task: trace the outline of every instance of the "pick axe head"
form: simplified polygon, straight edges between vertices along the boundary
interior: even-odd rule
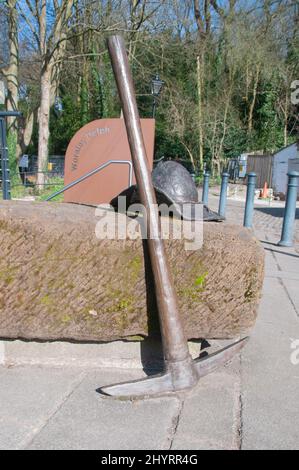
[[[176,293],[171,276],[166,253],[161,233],[160,219],[156,208],[156,200],[144,144],[136,101],[134,88],[123,39],[119,36],[113,36],[108,39],[108,47],[114,73],[120,97],[132,158],[140,198],[146,212],[149,227],[155,227],[154,237],[148,232],[147,242],[154,279],[165,362],[165,372],[159,375],[136,381],[104,387],[98,390],[106,395],[128,397],[152,395],[156,395],[189,389],[195,385],[200,378],[231,359],[233,355],[241,349],[246,342],[246,338],[235,343],[203,359],[193,361],[188,350],[188,344],[184,334]]]
[[[250,338],[246,337],[236,342],[227,346],[220,350],[211,354],[206,357],[193,360],[189,360],[189,363],[181,364],[181,367],[173,367],[166,364],[166,371],[160,374],[137,380],[102,387],[98,389],[98,392],[109,396],[129,398],[139,397],[154,396],[171,393],[192,388],[198,382],[200,378],[212,372],[232,359],[234,355],[240,351]],[[193,383],[189,381],[189,371],[190,367],[193,373]],[[186,381],[183,380],[184,371],[186,375]]]

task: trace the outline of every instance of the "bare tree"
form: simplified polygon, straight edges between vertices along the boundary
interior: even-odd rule
[[[18,81],[19,49],[18,38],[18,30],[17,21],[18,15],[16,5],[16,0],[8,0],[6,1],[8,16],[8,28],[9,54],[8,65],[2,70],[7,82],[7,90],[6,107],[7,111],[14,111],[18,109],[18,90],[19,86]],[[9,130],[17,136],[17,125],[16,118],[12,117],[8,118]]]
[[[23,3],[19,1],[18,6],[20,14],[23,20],[27,25],[28,32],[34,40],[40,63],[40,104],[38,112],[38,166],[37,187],[40,188],[45,182],[45,171],[47,166],[48,158],[49,124],[50,112],[50,108],[54,103],[59,80],[62,61],[65,51],[70,25],[70,20],[74,4],[74,0],[51,1],[45,0],[25,0],[26,6],[25,10]]]
[[[199,0],[193,0],[194,6],[194,13],[198,34],[198,51],[196,59],[197,80],[198,102],[198,120],[199,142],[199,166],[201,171],[203,169],[204,153],[204,136],[203,113],[203,109],[204,103],[203,96],[205,77],[205,57],[208,38],[210,33],[211,23],[210,0],[205,0],[202,5]]]

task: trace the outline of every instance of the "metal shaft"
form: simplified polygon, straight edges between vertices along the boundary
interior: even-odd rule
[[[0,119],[0,134],[1,144],[0,148],[1,154],[1,159],[2,181],[2,186],[3,200],[7,200],[11,199],[10,192],[9,166],[8,157],[8,152],[6,134],[6,125],[5,120],[2,116]]]
[[[225,172],[222,174],[221,189],[219,202],[219,206],[218,213],[223,217],[225,217],[226,207],[227,195],[227,191],[229,175],[229,174]]]
[[[247,175],[248,177],[247,187],[246,200],[245,206],[244,221],[244,227],[251,228],[252,226],[253,220],[254,202],[254,198],[256,179],[256,174],[252,172]]]
[[[153,99],[152,110],[152,118],[155,118],[156,112],[156,98],[154,95]]]
[[[284,215],[281,239],[278,245],[283,246],[293,246],[293,239],[294,225],[296,212],[296,208],[297,192],[298,188],[299,172],[293,171],[288,173],[288,185],[286,201]]]
[[[21,117],[24,115],[20,112],[16,111],[0,111],[0,115],[1,119],[3,117]]]
[[[121,102],[132,158],[136,179],[141,201],[146,211],[147,229],[147,240],[155,284],[155,291],[157,300],[163,345],[165,359],[167,363],[175,363],[179,361],[187,361],[190,357],[187,342],[184,335],[183,328],[179,312],[177,298],[171,278],[164,245],[161,235],[160,221],[158,213],[156,199],[146,153],[135,96],[133,81],[131,75],[123,38],[119,36],[113,36],[108,39],[108,47]]]
[[[209,172],[205,172],[203,176],[203,185],[202,196],[202,200],[203,204],[208,204],[209,183],[210,174]]]
[[[9,117],[21,117],[23,113],[16,111],[0,111],[0,130],[1,148],[0,146],[1,154],[1,162],[2,180],[2,184],[3,200],[7,200],[11,199],[10,186],[10,180],[9,173],[10,175],[9,165],[8,152],[6,134],[6,124],[4,118]]]

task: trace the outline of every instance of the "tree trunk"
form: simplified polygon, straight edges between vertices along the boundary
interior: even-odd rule
[[[60,2],[53,2],[53,12],[50,7],[50,3],[45,0],[41,0],[37,3],[39,6],[35,12],[29,7],[30,11],[37,23],[37,27],[34,28],[33,23],[27,17],[25,13],[22,14],[23,19],[28,25],[37,40],[41,63],[40,80],[40,104],[38,112],[38,126],[39,130],[38,139],[38,161],[37,192],[43,188],[45,181],[45,176],[44,172],[47,170],[48,152],[49,128],[50,108],[55,99],[59,82],[59,77],[61,69],[61,63],[66,46],[66,33],[74,2],[73,0],[63,0]],[[47,24],[49,9],[54,20],[51,25]]]
[[[7,87],[6,110],[9,111],[14,111],[18,110],[18,86],[19,88],[18,77],[19,68],[18,59],[19,54],[18,45],[18,36],[17,17],[16,0],[7,0],[7,5],[9,13],[9,65],[3,71],[7,81]],[[19,177],[18,168],[18,157],[16,153],[18,138],[18,125],[16,117],[9,117],[7,120],[9,134],[11,141],[10,141],[12,145],[10,149],[9,160],[9,165],[11,173],[11,177],[14,179]]]
[[[286,148],[288,141],[288,120],[289,119],[285,118],[284,125],[284,145]]]
[[[256,73],[253,88],[253,94],[252,99],[250,104],[248,120],[248,133],[249,135],[252,131],[253,127],[253,114],[255,106],[257,93],[257,89],[259,80],[260,70],[260,64],[257,64],[256,69]]]
[[[204,140],[203,137],[203,124],[202,101],[202,81],[203,73],[202,69],[203,67],[201,62],[201,58],[198,54],[197,59],[197,78],[198,100],[198,119],[199,141],[199,170],[202,171],[203,169],[203,156],[204,158],[203,151]]]
[[[216,157],[212,163],[212,176],[220,176],[221,171],[219,158],[216,154]]]
[[[187,145],[181,140],[182,145],[183,145],[186,150],[188,154],[189,155],[193,170],[194,170],[195,173],[196,169],[194,158],[191,151]]]
[[[284,115],[284,146],[286,147],[288,143],[288,114],[289,98],[288,91],[285,96]]]
[[[32,110],[28,115],[25,120],[25,124],[21,135],[19,135],[19,138],[16,151],[16,156],[17,160],[19,160],[22,154],[26,152],[28,146],[29,146],[32,136],[34,120],[34,116],[35,114]]]
[[[221,137],[217,153],[217,158],[219,162],[219,170],[220,172],[220,167],[222,162],[224,162],[223,155],[223,147],[226,134],[227,130],[227,121],[231,96],[232,92],[232,89],[233,85],[231,85],[227,93],[227,96],[223,118],[223,130],[222,137]]]
[[[38,128],[39,135],[38,146],[38,165],[37,186],[37,190],[40,191],[45,183],[45,176],[44,172],[47,170],[48,154],[49,126],[50,100],[50,90],[51,86],[50,79],[50,72],[49,67],[47,64],[43,69],[41,75],[41,99],[40,106],[38,114],[38,121],[39,119]]]
[[[18,40],[17,19],[16,0],[7,0],[7,3],[9,11],[9,63],[8,67],[4,70],[4,74],[7,80],[7,92],[6,107],[7,111],[14,111],[18,109]],[[17,125],[16,118],[11,117],[7,119],[9,131],[17,134]]]
[[[46,29],[47,27],[47,4],[45,0],[42,0],[41,5],[41,9],[39,17],[39,46],[42,59],[42,63],[40,75],[40,106],[38,112],[38,165],[37,184],[36,188],[39,193],[42,189],[45,182],[45,177],[44,172],[46,168],[48,157],[49,118],[50,104],[50,82],[49,63],[47,59]]]

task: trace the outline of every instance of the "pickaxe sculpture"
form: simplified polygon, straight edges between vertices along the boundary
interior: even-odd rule
[[[174,392],[191,388],[198,382],[199,378],[211,372],[217,367],[227,362],[244,346],[247,338],[240,340],[221,350],[202,359],[192,360],[184,333],[179,311],[177,298],[171,277],[164,245],[161,235],[160,223],[155,194],[148,165],[135,96],[134,88],[123,38],[119,36],[113,36],[108,39],[108,47],[114,73],[120,97],[132,158],[135,173],[141,201],[146,211],[147,227],[147,240],[155,287],[163,346],[165,365],[165,373],[139,380],[102,387],[99,391],[107,395],[124,397],[154,395],[163,393]]]

